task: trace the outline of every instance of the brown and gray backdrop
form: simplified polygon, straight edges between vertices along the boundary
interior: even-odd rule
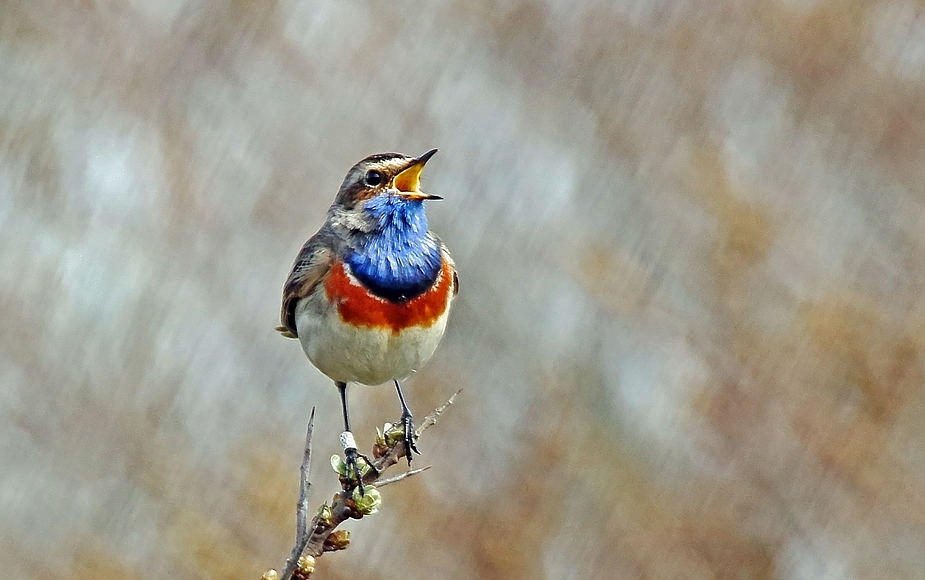
[[[347,168],[370,152],[440,150],[425,174],[425,188],[447,198],[430,206],[430,220],[458,259],[462,289],[444,343],[432,362],[406,385],[413,409],[421,416],[463,386],[459,404],[420,443],[429,474],[385,490],[382,513],[354,524],[351,550],[319,560],[320,578],[599,579],[925,579],[925,3],[920,0],[454,0],[443,2],[332,0],[3,0],[0,4],[0,574],[3,578],[128,579],[252,579],[281,564],[291,545],[301,444],[309,408],[318,405],[314,506],[336,489],[326,458],[336,451],[340,422],[336,391],[292,343],[274,333],[281,287],[299,245],[317,228]],[[399,415],[393,390],[352,388],[358,437],[369,446],[376,426]]]

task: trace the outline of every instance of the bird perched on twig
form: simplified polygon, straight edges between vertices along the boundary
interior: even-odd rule
[[[444,333],[451,302],[459,290],[456,267],[444,243],[429,229],[423,201],[443,199],[420,191],[420,176],[426,163],[438,151],[434,149],[416,158],[394,153],[373,154],[356,164],[347,174],[320,230],[303,245],[283,289],[280,334],[299,340],[306,356],[320,371],[333,380],[340,393],[345,429],[341,436],[347,464],[359,481],[356,459],[359,455],[350,427],[346,389],[348,382],[375,385],[394,380],[401,407],[406,453],[410,467],[412,451],[417,453],[412,415],[398,382],[429,361]]]

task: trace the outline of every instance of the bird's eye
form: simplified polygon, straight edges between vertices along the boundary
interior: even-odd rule
[[[379,172],[375,170],[369,170],[365,175],[364,180],[365,184],[370,187],[374,187],[378,186],[382,183],[383,179],[383,175]]]

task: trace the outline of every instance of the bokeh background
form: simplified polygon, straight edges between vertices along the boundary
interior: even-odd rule
[[[452,0],[445,2],[330,0],[2,0],[0,16],[0,577],[77,579],[258,578],[269,567],[280,567],[292,544],[298,461],[309,408],[318,406],[314,506],[331,496],[336,484],[325,459],[338,450],[339,410],[335,388],[305,360],[298,345],[273,333],[283,281],[302,242],[315,230],[349,166],[371,152],[441,150],[425,172],[425,188],[447,198],[429,208],[431,225],[447,241],[460,267],[461,289],[444,343],[432,363],[406,385],[419,418],[463,386],[457,406],[420,443],[428,474],[385,490],[382,513],[352,525],[353,546],[319,560],[319,578],[598,579],[925,579],[925,2],[914,0]],[[358,437],[371,445],[375,427],[399,416],[393,390],[351,388]]]

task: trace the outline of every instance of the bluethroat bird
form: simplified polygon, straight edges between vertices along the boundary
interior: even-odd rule
[[[333,380],[340,394],[344,424],[341,438],[349,470],[362,485],[357,468],[358,451],[350,426],[346,389],[349,382],[374,385],[393,380],[399,398],[406,456],[410,467],[412,451],[417,453],[413,417],[402,392],[400,381],[429,361],[444,333],[451,303],[458,291],[458,278],[455,265],[445,245],[428,227],[423,201],[443,199],[420,191],[420,176],[427,161],[438,151],[434,149],[416,158],[396,153],[374,154],[351,167],[327,213],[325,224],[302,247],[283,289],[280,332],[285,337],[298,339],[306,356],[320,371]]]

